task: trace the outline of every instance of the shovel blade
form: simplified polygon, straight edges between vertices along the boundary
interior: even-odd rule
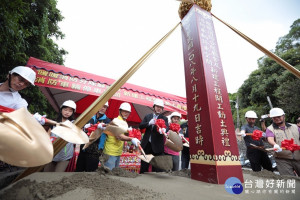
[[[53,157],[53,146],[47,133],[44,129],[35,119],[25,108],[22,108],[17,110],[10,113],[2,113],[0,120],[0,160],[12,165],[16,166],[25,167],[31,167],[43,165],[48,163],[52,161]]]
[[[71,143],[78,144],[85,144],[89,142],[89,139],[87,135],[84,131],[68,120],[64,121],[66,122],[58,123],[57,125],[52,131],[52,132],[66,141]]]
[[[148,154],[148,155],[143,156],[145,155],[139,155],[138,157],[145,162],[150,163],[151,161],[154,157],[152,154]]]

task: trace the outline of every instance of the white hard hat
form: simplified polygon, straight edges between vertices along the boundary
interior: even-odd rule
[[[245,118],[258,118],[256,113],[253,111],[247,111],[245,114]]]
[[[125,110],[126,111],[131,112],[131,107],[129,103],[125,102],[121,104],[119,109],[121,110]]]
[[[36,78],[36,74],[31,68],[23,66],[18,66],[14,68],[10,71],[10,74],[16,73],[23,77],[25,79],[33,85],[34,85],[34,82]]]
[[[155,99],[153,105],[153,106],[157,105],[158,106],[164,107],[164,103],[163,100],[159,99]]]
[[[271,117],[276,117],[280,116],[285,115],[284,111],[280,108],[272,108],[270,111],[270,117],[273,118]]]
[[[177,112],[173,112],[170,116],[170,119],[172,119],[172,117],[176,116],[180,118],[181,118],[181,114]]]
[[[66,101],[62,104],[60,108],[62,108],[64,106],[69,107],[74,109],[74,113],[76,110],[76,103],[72,100],[68,100]]]

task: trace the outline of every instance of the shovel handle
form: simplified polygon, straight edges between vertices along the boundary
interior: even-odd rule
[[[59,123],[57,122],[47,118],[45,118],[45,124],[56,125]]]
[[[185,137],[182,136],[182,138],[189,146],[189,141],[186,140]]]
[[[140,144],[138,146],[139,148],[146,160],[148,160],[144,151]]]

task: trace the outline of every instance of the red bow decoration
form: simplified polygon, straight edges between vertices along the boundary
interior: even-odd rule
[[[5,112],[3,113],[8,112],[8,113],[14,111],[14,109],[6,107],[0,105],[0,112]]]
[[[141,134],[140,130],[132,128],[132,130],[128,131],[129,133],[129,137],[138,138],[136,139],[141,140]]]
[[[287,150],[291,150],[289,151],[293,152],[297,150],[300,150],[300,146],[299,146],[296,144],[294,144],[294,140],[293,138],[289,140],[285,139],[285,140],[281,142],[281,148],[285,148]]]
[[[252,137],[253,140],[260,140],[262,136],[262,134],[263,132],[259,130],[254,130],[251,137]]]
[[[156,127],[157,125],[157,130],[159,133],[159,129],[162,128],[166,128],[165,121],[162,119],[157,119],[155,122]]]
[[[169,129],[175,132],[179,132],[180,128],[180,125],[175,123],[171,123],[169,127]]]
[[[91,125],[88,129],[87,127],[88,133],[87,134],[89,137],[91,133],[97,129],[98,124],[95,124]]]
[[[182,142],[185,143],[187,142],[182,138]],[[189,142],[189,138],[184,137],[186,138],[185,139]]]

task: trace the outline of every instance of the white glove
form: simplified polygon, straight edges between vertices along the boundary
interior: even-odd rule
[[[132,127],[129,127],[127,130],[128,132],[132,131]]]
[[[281,149],[280,146],[277,144],[276,143],[273,147],[274,151],[277,152],[281,152],[282,151],[282,147]]]
[[[181,138],[185,136],[181,133],[179,133],[179,135]]]
[[[241,136],[244,137],[246,136],[246,134],[244,130],[242,131],[241,132]]]
[[[166,131],[166,129],[164,128],[160,128],[159,131],[160,134],[164,134]]]
[[[99,129],[105,130],[106,126],[105,128],[104,123],[99,123],[97,126],[98,130]]]
[[[134,138],[131,140],[132,144],[134,144],[137,148],[139,146],[140,142],[137,138]]]
[[[85,125],[84,128],[85,129],[87,129],[91,127],[91,124],[89,123]]]
[[[149,122],[149,125],[154,125],[156,120],[155,119],[151,119]]]
[[[262,134],[262,137],[266,137],[266,133],[264,131]]]
[[[45,123],[45,119],[46,115],[42,116],[37,112],[38,113],[36,113],[32,116],[42,125],[46,124]]]

